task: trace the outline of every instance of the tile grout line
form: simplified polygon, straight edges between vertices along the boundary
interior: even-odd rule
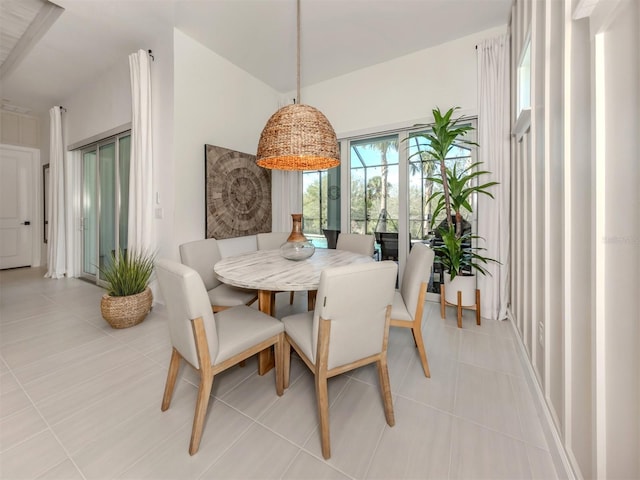
[[[17,378],[9,366],[9,372],[17,383],[24,394],[28,399],[32,406],[45,424],[47,428],[38,433],[40,434],[45,431],[48,430],[54,438],[65,454],[80,474],[83,480],[87,480],[85,475],[76,463],[67,449],[63,444],[58,436],[52,428],[50,424],[21,383]],[[55,467],[52,467],[38,474],[39,477]],[[63,460],[54,466],[56,466],[64,462]],[[17,444],[13,447],[24,443],[24,441]]]
[[[455,417],[454,413],[455,411],[458,398],[458,391],[460,371],[460,354],[462,347],[462,335],[458,335],[457,337],[458,343],[457,354],[456,363],[457,361],[456,370],[456,377],[454,381],[454,392],[452,410],[451,414],[452,418],[452,424],[451,422],[452,429],[450,438],[449,443],[449,455],[448,474],[448,478],[451,478],[452,474],[453,459],[454,439],[454,422],[453,420]]]

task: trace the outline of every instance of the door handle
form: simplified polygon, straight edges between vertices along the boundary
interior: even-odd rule
[[[21,224],[25,225],[30,225],[30,221],[26,221]]]

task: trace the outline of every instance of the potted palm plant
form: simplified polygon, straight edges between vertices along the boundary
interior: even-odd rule
[[[138,324],[144,320],[151,309],[153,298],[152,292],[148,285],[152,274],[156,255],[144,252],[119,251],[118,253],[112,252],[110,260],[105,266],[99,268],[103,279],[109,283],[108,292],[103,295],[101,301],[101,312],[103,317],[112,328],[127,328]]]
[[[433,248],[445,272],[445,300],[450,303],[457,304],[457,292],[462,291],[462,306],[475,305],[475,281],[474,270],[484,274],[488,273],[484,267],[487,263],[497,261],[480,254],[483,249],[474,245],[479,237],[463,230],[463,210],[472,213],[472,196],[478,194],[493,196],[488,189],[498,182],[479,183],[478,178],[490,172],[477,169],[481,162],[477,162],[461,169],[456,165],[451,168],[447,167],[445,160],[452,149],[458,146],[477,146],[477,143],[464,138],[468,132],[473,130],[473,126],[466,122],[464,117],[452,118],[457,107],[449,109],[444,115],[438,107],[432,111],[434,120],[430,130],[415,135],[425,138],[424,151],[418,152],[419,155],[426,154],[439,165],[439,176],[428,177],[428,180],[441,186],[441,190],[432,193],[426,202],[435,204],[431,219],[431,226],[442,239],[442,244]],[[445,218],[440,225],[436,225],[444,210]]]

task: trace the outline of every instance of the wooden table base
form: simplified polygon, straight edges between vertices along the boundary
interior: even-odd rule
[[[271,316],[275,316],[275,296],[276,292],[265,290],[258,290],[258,307],[261,312]],[[258,374],[262,376],[275,367],[275,360],[273,348],[269,348],[262,351],[258,354]],[[317,290],[308,291],[308,310],[310,311],[315,308],[315,303]]]

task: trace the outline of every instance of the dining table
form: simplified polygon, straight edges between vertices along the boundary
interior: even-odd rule
[[[327,268],[375,261],[372,257],[342,250],[318,248],[312,256],[303,260],[290,260],[283,257],[279,249],[271,250],[260,250],[224,258],[215,263],[214,270],[217,277],[221,282],[237,287],[258,291],[258,306],[259,310],[271,316],[275,316],[275,293],[289,291],[308,291],[308,307],[311,311],[315,305],[315,297],[320,281],[321,272]],[[259,354],[258,371],[261,376],[273,367],[273,353],[270,349]]]

